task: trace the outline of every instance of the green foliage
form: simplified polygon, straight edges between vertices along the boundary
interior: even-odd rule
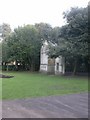
[[[16,66],[17,70],[21,69],[26,70],[39,70],[40,60],[40,52],[41,46],[43,41],[47,39],[48,41],[50,38],[50,33],[52,29],[50,25],[45,23],[39,23],[41,24],[30,25],[26,25],[22,27],[19,27],[13,30],[15,31],[13,32],[10,31],[10,26],[8,24],[4,24],[1,26],[0,27],[0,31],[1,29],[3,39],[4,39],[1,46],[2,46],[2,55],[3,53],[2,62],[3,64],[7,65],[7,63],[14,62],[14,61],[16,62]],[[19,63],[21,67],[18,66],[18,62]]]
[[[52,29],[51,25],[50,25],[46,23],[38,23],[40,24],[35,24],[35,26],[38,30],[39,32],[39,36],[42,41],[49,40],[47,41],[51,40],[51,33]]]
[[[65,28],[64,26],[64,29],[67,29],[63,31],[63,27],[62,29],[62,33],[64,33],[60,35],[63,36],[61,35],[66,34],[64,35],[68,42],[68,50],[72,52],[71,53],[77,56],[87,56],[88,54],[88,8],[71,8],[71,11],[69,12],[64,13],[64,18],[66,18],[68,24]]]
[[[73,70],[75,73],[78,64],[79,64],[81,59],[82,63],[80,70],[82,67],[83,69],[84,63],[87,67],[90,59],[88,53],[88,42],[89,44],[88,37],[88,7],[84,8],[80,8],[76,7],[78,8],[71,8],[71,10],[63,13],[64,17],[65,20],[66,18],[67,24],[61,27],[62,28],[58,27],[52,28],[49,24],[45,23],[41,23],[33,25],[26,25],[22,27],[19,27],[16,29],[11,34],[11,30],[9,25],[4,23],[3,25],[0,25],[0,33],[2,33],[3,42],[1,44],[2,48],[2,55],[3,53],[2,59],[1,57],[3,63],[7,64],[8,62],[15,61],[16,63],[16,68],[19,70],[18,62],[21,66],[21,69],[26,70],[39,70],[40,60],[40,52],[41,46],[43,41],[47,40],[50,44],[49,46],[50,50],[48,53],[50,57],[54,57],[55,58],[60,55],[64,56],[65,57],[67,61],[65,62],[68,63],[70,66],[71,61],[73,61]]]
[[[35,65],[39,64],[39,58],[40,54],[41,42],[38,35],[38,31],[34,26],[30,25],[27,25],[23,27],[19,27],[16,29],[14,31],[9,37],[8,39],[8,43],[9,53],[8,52],[9,58],[8,56],[10,62],[11,61],[16,61],[16,62],[21,64],[22,65],[27,68],[28,65],[29,68],[27,69],[34,69],[35,67]]]
[[[2,43],[0,43],[0,63],[2,60]]]
[[[5,39],[7,37],[9,37],[7,36],[11,33],[11,29],[9,24],[5,23],[4,22],[1,26],[0,24],[0,33],[2,38]]]
[[[88,42],[89,44],[88,37],[88,10],[87,6],[86,8],[71,8],[71,10],[63,13],[64,15],[64,20],[65,18],[67,22],[68,23],[60,28],[58,28],[58,33],[56,29],[56,34],[54,31],[54,37],[58,39],[57,40],[53,39],[55,40],[52,40],[58,44],[56,46],[52,46],[50,49],[49,55],[53,57],[53,56],[56,57],[59,55],[60,55],[70,58],[68,59],[72,59],[75,66],[73,67],[74,69],[74,73],[76,70],[76,66],[78,65],[76,65],[81,58],[84,59],[88,57]],[[89,61],[88,59],[87,62]]]
[[[9,24],[5,23],[4,22],[1,26],[0,24],[0,34],[1,36],[0,37],[2,38],[2,42],[0,44],[0,60],[2,64],[4,61],[5,65],[7,61],[8,63],[8,52],[7,39],[8,37],[11,33],[11,29]]]
[[[60,27],[54,27],[51,32],[51,42],[53,43],[57,43],[59,38],[60,32]]]
[[[7,64],[8,60],[8,51],[9,49],[7,45],[7,42],[3,40],[1,44],[2,44],[2,62],[6,62]]]

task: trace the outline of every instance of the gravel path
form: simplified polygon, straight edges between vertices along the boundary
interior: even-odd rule
[[[33,98],[24,99],[12,100],[4,100],[2,103],[2,114],[3,118],[88,118],[88,95],[87,93],[83,93],[81,94],[64,95],[62,96],[51,96],[47,97]]]

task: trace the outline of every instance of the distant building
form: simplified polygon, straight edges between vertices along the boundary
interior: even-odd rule
[[[56,58],[49,58],[48,54],[47,56],[47,51],[49,50],[48,46],[48,42],[46,41],[45,41],[42,46],[41,49],[40,63],[40,72],[51,74],[60,74],[61,75],[65,73],[65,64],[64,57],[60,56],[59,56]]]

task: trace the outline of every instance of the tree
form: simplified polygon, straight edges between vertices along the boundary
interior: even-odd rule
[[[51,36],[50,39],[51,37],[50,41],[53,43],[58,43],[59,36],[60,32],[60,27],[54,27],[51,32]]]
[[[2,58],[1,56],[2,60],[2,66],[4,62],[6,64],[8,61],[7,54],[8,56],[8,50],[7,43],[7,39],[11,32],[11,29],[9,24],[5,23],[4,22],[1,26],[0,24],[0,36],[2,40],[0,44],[1,46],[2,51],[1,49],[2,53]]]
[[[4,22],[1,26],[0,24],[0,32],[2,39],[6,39],[11,32],[11,29],[9,24],[5,23]]]
[[[35,70],[36,66],[39,70],[38,66],[39,68],[39,60],[40,52],[41,42],[38,35],[38,30],[34,27],[36,26],[31,25],[27,25],[23,27],[19,27],[16,29],[14,31],[8,38],[8,46],[9,50],[8,55],[9,61],[16,61],[16,67],[18,71],[18,63],[20,63],[20,66],[21,64],[24,70],[30,69],[28,70]]]
[[[2,70],[2,65],[1,67],[2,61],[2,44],[0,42],[0,70]]]
[[[66,19],[67,23],[66,25],[61,27],[59,31],[60,31],[58,37],[57,46],[52,48],[53,50],[54,48],[54,54],[58,56],[58,55],[62,54],[61,55],[71,58],[73,58],[74,66],[73,74],[75,74],[77,66],[78,61],[80,58],[84,58],[83,59],[87,57],[88,55],[88,8],[71,8],[71,10],[67,12],[64,12],[64,19]],[[49,54],[52,55],[53,55],[52,50],[51,50]]]
[[[38,23],[40,24],[35,24],[35,26],[38,30],[39,32],[39,36],[42,41],[49,40],[51,40],[51,33],[52,29],[51,25],[50,25],[46,23]]]

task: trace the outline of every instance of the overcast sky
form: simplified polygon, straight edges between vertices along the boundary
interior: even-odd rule
[[[47,23],[48,23],[53,27],[57,26],[61,26],[65,24],[64,22],[62,13],[67,10],[71,8],[69,7],[77,7],[75,6],[82,7],[86,7],[88,5],[88,1],[90,0],[0,0],[0,24],[5,23],[11,24],[10,25],[12,29],[19,26],[26,24],[33,24],[42,22]]]

